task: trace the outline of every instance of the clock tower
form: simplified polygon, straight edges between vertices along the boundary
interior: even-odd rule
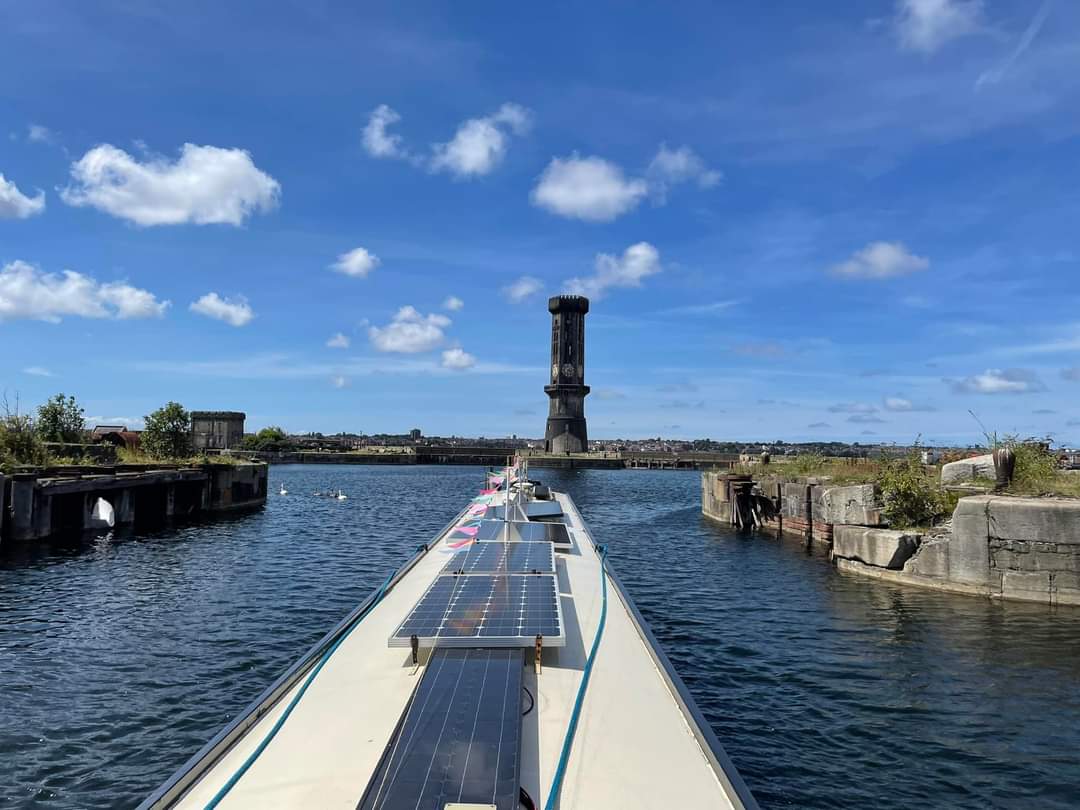
[[[546,450],[553,453],[584,452],[588,450],[586,421],[584,413],[584,399],[590,390],[584,383],[584,320],[589,308],[588,298],[576,295],[560,295],[549,299],[548,308],[552,315],[550,383],[544,389],[550,399],[545,441]]]

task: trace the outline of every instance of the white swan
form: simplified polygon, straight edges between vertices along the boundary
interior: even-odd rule
[[[284,483],[282,482],[279,486],[279,495],[284,496],[288,494],[288,491],[285,487]]]
[[[336,498],[338,500],[346,500],[347,496],[339,489],[337,493]]]

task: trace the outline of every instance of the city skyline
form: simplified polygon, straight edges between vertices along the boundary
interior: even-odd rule
[[[0,13],[0,245],[0,387],[30,408],[59,390],[77,395],[92,422],[134,422],[169,399],[193,409],[245,409],[249,425],[331,433],[360,424],[371,434],[416,425],[435,435],[544,435],[551,295],[570,291],[590,297],[586,361],[589,437],[654,436],[743,440],[976,443],[988,429],[1079,444],[1080,249],[1075,240],[1080,174],[1080,10],[1063,3],[885,0],[814,7],[684,6],[677,12],[610,5],[469,11],[424,4],[407,15],[390,5],[184,6],[13,2]]]

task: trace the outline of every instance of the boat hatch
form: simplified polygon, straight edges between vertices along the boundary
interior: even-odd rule
[[[407,709],[387,747],[357,810],[444,810],[449,807],[489,807],[498,810],[516,810],[519,806],[522,683],[524,662],[521,649],[439,649],[434,651]]]
[[[559,516],[563,514],[562,508],[558,501],[553,500],[551,501],[533,500],[520,505],[514,504],[514,506],[525,512],[525,516],[530,520],[538,518],[551,517]],[[497,506],[492,510],[497,519],[504,519],[504,510],[502,506]],[[511,511],[512,518],[514,514],[514,507]]]

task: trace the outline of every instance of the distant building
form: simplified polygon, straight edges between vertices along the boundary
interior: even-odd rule
[[[191,411],[193,449],[197,451],[208,450],[222,450],[240,446],[243,439],[246,414],[242,412],[218,411]]]
[[[422,433],[421,429],[417,428],[413,428],[409,434],[410,439],[414,441],[419,441],[422,437]]]
[[[119,447],[124,447],[130,450],[138,450],[140,443],[140,432],[130,431],[123,425],[101,425],[95,427],[91,433],[91,442],[100,444],[107,443]]]

